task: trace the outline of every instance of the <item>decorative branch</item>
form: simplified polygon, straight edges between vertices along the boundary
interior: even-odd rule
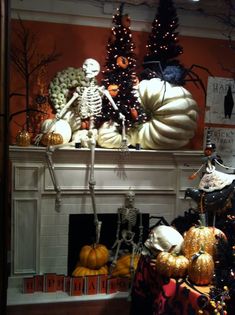
[[[25,83],[25,94],[15,93],[11,95],[16,95],[25,96],[25,111],[27,116],[26,121],[27,131],[29,128],[29,118],[28,114],[30,110],[30,81],[33,74],[38,71],[44,66],[57,60],[61,55],[60,53],[56,52],[56,46],[54,46],[50,53],[46,55],[42,54],[36,55],[37,51],[40,51],[37,44],[38,40],[37,34],[32,33],[30,29],[26,28],[22,20],[19,17],[19,28],[16,32],[16,37],[15,41],[12,45],[10,53],[10,60],[12,64],[23,79]],[[36,58],[37,60],[35,64]]]

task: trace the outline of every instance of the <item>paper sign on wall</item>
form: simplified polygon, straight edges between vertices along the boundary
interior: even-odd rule
[[[207,109],[205,116],[205,123],[216,124],[231,125],[235,125],[235,104],[234,106],[235,98],[235,80],[231,78],[213,77],[208,76],[207,95],[207,99],[206,101]]]

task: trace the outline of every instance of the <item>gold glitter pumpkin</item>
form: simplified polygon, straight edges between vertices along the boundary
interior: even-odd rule
[[[19,146],[29,146],[31,141],[31,138],[29,132],[25,130],[20,130],[17,135],[16,138],[16,144]]]
[[[52,145],[56,145],[63,144],[63,139],[62,135],[58,134],[60,133],[48,132],[50,133],[47,133],[43,135],[41,140],[41,144],[45,146]]]
[[[186,257],[182,255],[178,255],[174,253],[166,252],[160,252],[157,257],[156,260],[156,269],[158,273],[164,276],[168,277],[177,278],[181,278],[185,276],[187,272],[189,261]]]
[[[211,284],[214,273],[214,264],[213,257],[209,254],[205,252],[201,249],[199,252],[192,256],[192,257],[189,262],[188,271],[188,275],[189,279],[193,284],[198,285],[206,285]]]
[[[183,254],[189,259],[203,247],[206,252],[213,256],[215,253],[216,245],[216,239],[212,228],[200,225],[198,226],[193,226],[185,233],[182,248]]]

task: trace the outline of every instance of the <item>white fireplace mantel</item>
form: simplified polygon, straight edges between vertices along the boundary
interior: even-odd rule
[[[46,161],[46,148],[33,146],[27,147],[10,146],[9,153],[12,168],[12,233],[11,256],[11,277],[21,277],[32,274],[38,274],[50,272],[66,274],[67,270],[68,240],[68,223],[70,214],[87,213],[92,213],[92,204],[89,192],[89,177],[91,153],[89,149],[77,149],[69,147],[55,150],[52,155],[55,171],[62,194],[60,212],[55,211],[55,192]],[[187,178],[202,165],[203,151],[170,151],[130,150],[128,154],[122,158],[118,150],[96,149],[95,154],[95,164],[94,171],[96,184],[95,188],[97,208],[98,213],[116,213],[118,208],[123,205],[126,192],[131,188],[135,193],[135,206],[143,213],[148,213],[152,216],[163,216],[169,223],[177,216],[182,214],[192,206],[192,201],[184,198],[185,188],[197,186],[198,180],[191,181]]]

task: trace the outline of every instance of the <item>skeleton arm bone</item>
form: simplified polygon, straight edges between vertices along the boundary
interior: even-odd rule
[[[117,111],[119,110],[118,106],[116,104],[110,94],[109,91],[104,88],[105,87],[100,87],[99,90],[103,95],[105,95],[110,102],[114,109]],[[119,117],[123,122],[123,119],[126,117],[121,113],[119,113]]]
[[[107,91],[104,87],[100,87],[99,90],[102,94],[106,96],[115,110],[118,111],[119,109],[117,105],[115,103],[108,90]],[[125,115],[123,115],[120,111],[119,113],[119,118],[122,122],[122,139],[124,143],[126,143],[126,137],[125,122],[126,118]],[[127,144],[123,145],[125,146]]]
[[[64,116],[68,111],[71,105],[78,97],[79,96],[77,92],[74,92],[72,97],[65,105],[62,109],[56,116],[56,120],[62,119]]]

